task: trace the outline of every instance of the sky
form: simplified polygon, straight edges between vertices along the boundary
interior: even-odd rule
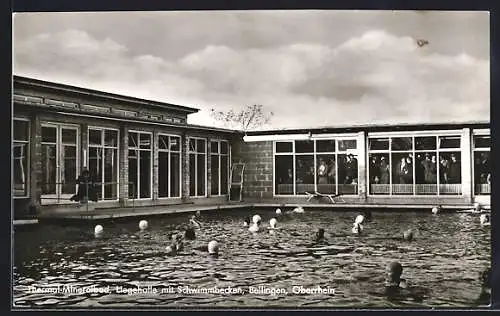
[[[229,127],[210,118],[210,109],[221,111],[238,111],[249,105],[261,104],[267,112],[273,113],[270,123],[262,129],[301,128],[374,124],[463,122],[490,119],[489,12],[387,11],[282,10],[278,11],[191,11],[15,13],[13,17],[13,74],[158,101],[198,108],[199,112],[188,117],[188,122],[194,124]],[[425,40],[429,43],[420,47],[417,40]]]

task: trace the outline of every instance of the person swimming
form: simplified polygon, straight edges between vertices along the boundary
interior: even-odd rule
[[[278,227],[276,227],[277,223],[278,223],[276,219],[277,218],[272,218],[269,223],[270,225],[271,226],[267,229],[278,229]]]
[[[438,205],[438,206],[432,208],[432,210],[431,210],[434,215],[438,214],[441,210],[441,206]]]
[[[482,226],[491,226],[490,216],[486,214],[481,214],[480,217],[480,222]]]
[[[217,241],[213,240],[209,242],[207,247],[208,253],[210,256],[217,257],[219,254],[219,245]]]
[[[352,233],[357,235],[361,235],[361,232],[362,234],[364,228],[363,227],[360,223],[355,222],[354,224],[353,222]]]
[[[283,215],[282,214],[282,212],[280,208],[277,208],[275,212],[277,216]]]
[[[252,223],[252,224],[249,228],[248,230],[253,233],[255,233],[259,231],[260,229],[260,221],[256,222]]]
[[[394,289],[407,288],[408,286],[405,280],[401,278],[402,273],[403,269],[402,265],[398,262],[394,261],[395,262],[392,262],[388,265],[386,270],[387,274],[386,282],[385,287],[386,285],[386,290],[389,289]]]
[[[410,242],[414,239],[414,233],[413,229],[409,229],[403,232],[403,239]]]
[[[315,242],[321,242],[325,241],[325,230],[323,228],[319,228],[315,234]]]
[[[362,224],[365,218],[363,215],[359,214],[355,219],[354,223]]]
[[[196,215],[192,215],[189,222],[193,227],[198,229],[201,228],[202,225],[201,224],[196,218]]]
[[[305,212],[303,208],[300,206],[298,207],[297,207],[292,210],[292,213],[303,213]]]
[[[177,252],[178,251],[182,251],[184,247],[183,241],[181,235],[177,233],[173,233],[169,235],[170,242],[170,246]]]

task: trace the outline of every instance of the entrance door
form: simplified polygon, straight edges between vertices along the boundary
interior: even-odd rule
[[[79,173],[78,137],[79,133],[79,127],[62,124],[49,123],[42,125],[42,204],[65,203],[69,203],[72,195],[76,193],[77,188],[76,179]]]

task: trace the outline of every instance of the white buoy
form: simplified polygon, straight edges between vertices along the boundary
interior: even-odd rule
[[[146,230],[148,227],[148,222],[146,220],[142,220],[139,222],[139,226],[140,230]]]
[[[279,207],[278,210],[277,208],[275,212],[276,214],[277,215],[281,215],[282,213],[281,209]]]
[[[95,235],[99,235],[103,233],[103,226],[100,225],[96,225],[94,231]]]
[[[440,208],[438,207],[433,207],[432,209],[432,213],[435,214],[437,214],[439,212]]]
[[[361,224],[364,220],[364,216],[360,214],[359,216],[358,214],[355,220],[355,223]]]
[[[208,247],[208,253],[211,254],[217,254],[219,249],[219,246],[217,241],[213,240],[209,242]]]
[[[260,215],[256,214],[258,215],[254,215],[252,219],[252,222],[256,224],[261,221],[261,219]]]
[[[272,228],[276,228],[277,221],[276,218],[272,218],[270,221],[270,227]]]

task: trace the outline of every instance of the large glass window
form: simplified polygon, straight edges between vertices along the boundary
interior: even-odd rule
[[[13,197],[24,197],[28,196],[29,163],[30,132],[28,120],[19,119],[15,118],[13,122],[13,147],[12,151],[13,159]]]
[[[180,187],[181,183],[180,179],[181,175],[180,154],[180,136],[171,136],[162,134],[158,134],[158,148],[159,152],[158,159],[158,198],[167,198],[180,197]]]
[[[152,134],[147,132],[128,131],[128,156],[129,188],[129,198],[140,199],[147,199],[152,197]]]
[[[207,148],[207,144],[205,139],[197,138],[189,138],[189,163],[190,177],[189,175],[190,183],[190,196],[206,196],[206,174]]]
[[[370,186],[369,193],[373,195],[448,195],[458,195],[462,193],[461,176],[460,136],[435,136],[373,137],[368,138],[369,147],[369,180]]]
[[[227,194],[228,190],[228,183],[229,161],[229,147],[228,142],[224,141],[211,141],[211,148],[210,152],[211,162],[211,195],[222,195]]]
[[[275,166],[274,170],[275,186],[274,190],[276,195],[301,195],[307,192],[313,193],[317,192],[325,194],[357,194],[358,190],[358,169],[356,153],[357,144],[355,139],[318,139],[314,140],[280,141],[275,142]]]
[[[490,135],[473,135],[473,143],[474,163],[473,167],[474,173],[474,195],[491,195],[491,176],[490,161],[491,139]]]
[[[114,200],[118,199],[118,176],[119,170],[118,157],[118,145],[119,141],[118,130],[95,127],[88,127],[88,161],[89,171],[95,181],[98,200]]]
[[[79,127],[56,123],[42,123],[42,137],[41,141],[42,161],[42,181],[41,185],[42,189],[42,203],[67,203],[76,192],[77,188],[76,180],[79,175],[79,157],[78,153],[79,143]]]

